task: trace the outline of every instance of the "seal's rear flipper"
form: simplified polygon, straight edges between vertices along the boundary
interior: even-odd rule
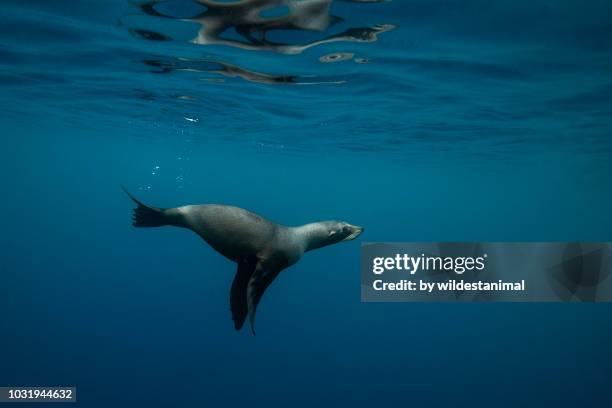
[[[126,193],[138,206],[133,210],[133,226],[138,227],[156,227],[169,225],[167,218],[164,212],[165,209],[149,206],[136,199],[123,185],[122,188]]]

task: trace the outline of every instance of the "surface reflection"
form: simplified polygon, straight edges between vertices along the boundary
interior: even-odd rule
[[[205,0],[196,0],[203,10],[191,16],[173,15],[166,11],[161,11],[160,5],[170,6],[173,2],[165,1],[149,1],[137,4],[141,11],[147,15],[196,23],[201,25],[196,37],[192,39],[193,43],[201,45],[224,45],[254,51],[269,51],[286,54],[298,54],[309,48],[333,42],[375,42],[380,34],[396,27],[391,24],[381,24],[365,27],[357,27],[349,28],[340,33],[325,35],[325,31],[336,23],[344,21],[341,17],[330,14],[330,6],[333,0],[246,0],[231,2],[221,2]],[[275,41],[270,38],[270,32],[283,30],[288,31],[320,32],[324,35],[320,38],[302,43]],[[146,39],[159,40],[163,34],[148,31],[157,35],[140,35]],[[348,2],[362,3],[362,1],[352,0]]]
[[[220,61],[202,59],[198,60],[182,58],[157,57],[157,59],[151,59],[143,60],[144,64],[152,68],[151,72],[160,74],[169,73],[175,71],[215,74],[233,78],[237,77],[252,82],[267,84],[296,84],[300,85],[319,84],[339,84],[345,81],[338,79],[328,79],[317,77],[305,77],[294,75],[275,75],[258,72],[246,69],[235,65]],[[220,78],[216,77],[206,77],[202,79],[218,82]]]
[[[396,28],[391,24],[351,27],[344,18],[331,14],[330,10],[333,0],[263,0],[221,1],[198,0],[194,2],[174,0],[153,0],[135,4],[146,17],[156,17],[155,26],[139,27],[128,26],[129,32],[137,38],[156,42],[171,42],[176,36],[168,34],[169,28],[160,19],[199,24],[198,33],[190,42],[199,45],[221,45],[248,51],[265,51],[288,55],[300,54],[308,49],[330,43],[368,43],[377,41],[380,34]],[[162,56],[144,60],[153,73],[198,72],[218,75],[231,78],[241,78],[247,81],[268,84],[339,84],[346,80],[313,76],[301,76],[291,73],[279,75],[256,71],[242,66],[243,55],[230,56],[232,63],[225,62],[229,57],[218,58],[210,55],[203,59],[191,57]],[[337,62],[351,60],[361,64],[369,62],[365,57],[354,58],[356,54],[348,49],[317,56],[319,62]],[[202,79],[222,82],[222,78],[217,76]],[[345,0],[345,3],[362,3],[365,1]],[[344,27],[331,27],[341,23]]]

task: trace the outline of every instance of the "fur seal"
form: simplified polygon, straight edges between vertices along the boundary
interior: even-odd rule
[[[289,227],[277,224],[247,210],[238,207],[214,204],[190,205],[172,208],[159,208],[143,204],[124,187],[122,188],[137,205],[133,212],[133,227],[148,227],[175,226],[189,229],[196,233],[214,249],[230,260],[239,264],[230,291],[230,306],[235,329],[240,330],[248,314],[252,333],[255,334],[255,317],[256,309],[265,291],[282,270],[296,263],[305,252],[343,241],[353,240],[363,232],[363,228],[340,221],[322,221],[295,227]]]

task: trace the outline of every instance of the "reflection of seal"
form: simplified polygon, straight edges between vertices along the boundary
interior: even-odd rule
[[[340,33],[302,44],[286,43],[279,43],[271,40],[268,35],[274,31],[285,30],[324,31],[330,26],[341,21],[342,18],[328,14],[333,0],[312,0],[306,1],[284,0],[245,0],[232,2],[209,0],[196,0],[207,8],[193,16],[177,17],[163,12],[157,9],[158,4],[166,3],[162,0],[146,0],[136,4],[147,15],[197,23],[201,26],[197,36],[191,42],[202,45],[225,45],[253,51],[264,50],[287,54],[299,54],[309,48],[332,42],[375,42],[380,34],[396,27],[390,24],[381,24],[368,27],[360,27],[350,28]],[[150,32],[146,33],[134,33],[142,38],[154,40],[158,38]],[[284,11],[281,15],[265,17],[266,12],[275,11]],[[234,32],[236,36],[227,36],[228,32]],[[346,0],[352,2],[364,2],[360,1]],[[365,2],[380,2],[367,0]]]
[[[167,209],[152,207],[144,204],[124,189],[137,206],[134,210],[133,223],[134,227],[156,227],[168,225],[187,228],[195,232],[219,253],[238,264],[237,271],[230,291],[230,302],[235,328],[240,330],[248,314],[253,334],[256,308],[265,290],[282,270],[296,263],[304,252],[343,241],[352,240],[361,234],[363,228],[339,221],[327,221],[308,224],[297,227],[286,227],[272,222],[241,208],[223,205],[190,205]]]

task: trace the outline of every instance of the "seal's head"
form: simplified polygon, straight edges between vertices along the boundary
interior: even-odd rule
[[[305,244],[305,250],[310,250],[330,245],[344,241],[349,241],[355,239],[363,232],[364,228],[341,221],[323,221],[305,225],[295,228],[295,233],[303,239]]]
[[[343,221],[331,221],[326,223],[328,230],[328,238],[331,243],[335,243],[343,241],[348,241],[352,240],[356,238],[362,233],[364,229],[363,227],[355,226]]]

